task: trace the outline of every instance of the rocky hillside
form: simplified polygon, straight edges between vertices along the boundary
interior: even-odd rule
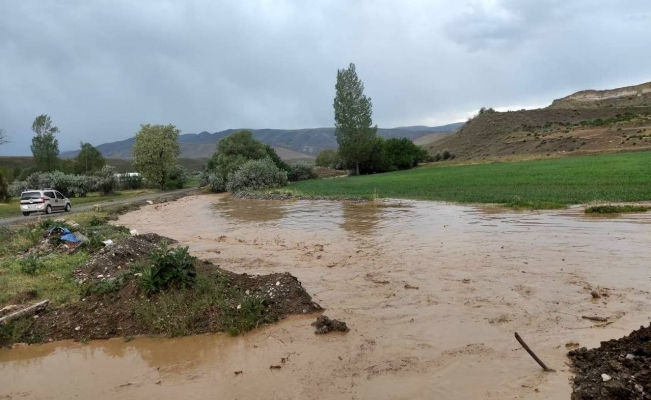
[[[255,138],[277,149],[279,155],[287,160],[304,159],[314,158],[320,151],[330,148],[336,148],[337,144],[334,135],[334,128],[317,128],[313,129],[281,130],[277,129],[265,129],[251,130]],[[204,132],[197,134],[186,134],[180,135],[179,140],[183,158],[209,158],[214,152],[218,141],[236,131],[235,128],[214,133]],[[424,136],[458,129],[464,123],[457,123],[443,126],[433,127],[418,126],[387,129],[378,128],[378,135],[387,138],[397,138],[406,137],[415,140]],[[131,158],[131,148],[134,143],[134,138],[110,143],[101,144],[95,147],[107,158],[121,158],[126,159]],[[78,151],[63,152],[62,157],[74,157]]]
[[[560,99],[554,100],[549,108],[575,109],[584,108],[628,107],[633,106],[651,106],[651,82],[643,84],[608,90],[589,90],[581,91]]]
[[[447,149],[453,152],[461,159],[482,159],[495,157],[544,156],[553,154],[578,152],[582,153],[605,152],[651,148],[651,83],[606,91],[583,91],[555,101],[551,106],[543,109],[488,113],[476,116],[455,133],[425,145],[432,154]]]

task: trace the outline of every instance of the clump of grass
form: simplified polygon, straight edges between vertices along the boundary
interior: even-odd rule
[[[89,226],[94,227],[105,225],[107,221],[106,220],[105,218],[100,218],[99,216],[95,215],[94,215],[89,218],[88,222],[87,222]]]
[[[203,331],[226,331],[233,335],[239,334],[274,321],[272,317],[265,315],[266,305],[264,299],[260,297],[247,295],[229,285],[221,274],[206,275],[197,276],[196,285],[191,289],[175,289],[159,292],[155,296],[137,301],[132,307],[133,314],[138,324],[142,325],[147,332],[173,337],[182,336]],[[214,318],[206,318],[206,314],[210,314]]]
[[[40,258],[35,255],[31,254],[24,258],[19,260],[20,268],[21,272],[25,274],[31,275],[35,275],[43,268]]]
[[[96,295],[100,296],[111,293],[117,291],[124,286],[126,280],[125,279],[124,274],[120,274],[120,275],[113,279],[109,279],[101,281],[91,282],[85,283],[81,286],[80,291],[80,296],[85,297],[92,295]]]
[[[631,205],[602,205],[600,206],[592,206],[585,209],[585,214],[614,214],[627,213],[646,212],[651,210],[651,207],[647,206]]]
[[[519,198],[504,204],[507,207],[517,210],[542,210],[559,209],[563,209],[567,207],[564,204],[552,201],[536,200],[524,200]]]

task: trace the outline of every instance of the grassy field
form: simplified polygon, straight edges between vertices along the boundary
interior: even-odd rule
[[[286,190],[298,195],[313,196],[344,197],[389,198],[447,201],[466,203],[497,203],[519,208],[545,209],[596,201],[609,202],[627,202],[651,200],[651,151],[591,156],[581,156],[544,160],[474,165],[456,165],[434,164],[406,171],[356,177],[302,181],[291,185]]]
[[[160,190],[148,189],[138,189],[136,190],[130,190],[120,191],[107,195],[102,195],[96,192],[90,193],[85,197],[81,198],[71,198],[72,208],[79,206],[117,200],[126,200],[137,196],[150,194],[160,192]],[[0,203],[0,218],[7,218],[21,215],[18,198],[14,198],[8,203]]]

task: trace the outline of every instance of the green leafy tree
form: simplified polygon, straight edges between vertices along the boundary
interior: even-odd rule
[[[347,69],[337,70],[336,95],[334,102],[335,126],[335,134],[339,147],[339,154],[345,163],[353,165],[359,176],[360,164],[368,159],[372,150],[378,126],[372,126],[372,100],[364,95],[364,84],[356,75],[355,64],[351,63]]]
[[[134,157],[134,168],[147,180],[155,183],[164,189],[168,178],[168,172],[171,167],[176,164],[176,160],[180,153],[180,147],[178,141],[180,131],[173,125],[156,125],[144,124],[135,136],[135,143],[132,149],[132,154]]]
[[[89,143],[80,142],[80,151],[75,160],[74,172],[78,174],[87,174],[92,171],[97,171],[102,169],[106,163],[105,159],[102,154],[102,153]]]
[[[216,151],[208,162],[208,169],[217,171],[225,179],[228,174],[235,171],[248,160],[257,160],[265,158],[268,154],[264,144],[258,140],[254,139],[251,132],[247,130],[241,130],[230,135],[222,139],[218,142]]]
[[[53,126],[49,115],[44,114],[37,116],[33,123],[32,129],[36,134],[32,140],[31,148],[37,169],[41,171],[50,172],[57,168],[59,153],[58,139],[54,136],[60,131],[57,127]]]

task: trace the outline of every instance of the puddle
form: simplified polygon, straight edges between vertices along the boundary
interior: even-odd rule
[[[570,340],[592,348],[601,341],[621,336],[649,322],[648,260],[651,255],[651,215],[639,214],[606,219],[585,216],[577,209],[543,212],[512,212],[427,202],[404,202],[390,207],[337,202],[233,200],[227,197],[206,195],[148,207],[121,217],[118,222],[142,232],[153,232],[179,240],[196,255],[236,272],[264,273],[288,271],[297,277],[331,318],[343,319],[352,330],[347,334],[313,335],[312,317],[295,317],[238,338],[214,335],[167,340],[140,338],[128,343],[121,339],[83,344],[59,343],[0,351],[0,397],[25,398],[133,398],[144,399],[209,398],[321,399],[510,398],[569,398],[571,392],[565,345]],[[517,330],[541,358],[559,373],[545,374],[512,337]],[[613,323],[602,328],[580,317],[587,314],[608,317]],[[596,289],[607,295],[595,301],[589,293]]]

